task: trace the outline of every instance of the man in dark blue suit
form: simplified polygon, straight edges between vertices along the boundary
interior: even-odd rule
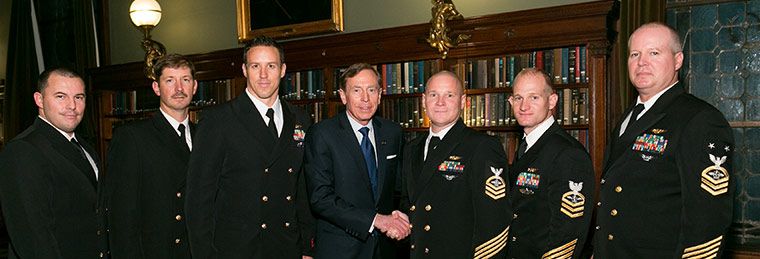
[[[317,217],[316,258],[349,258],[353,259],[372,258],[395,258],[393,242],[390,238],[402,239],[409,234],[409,223],[406,215],[394,209],[393,198],[396,180],[401,164],[401,151],[403,144],[402,130],[399,125],[391,121],[374,116],[381,98],[379,75],[369,64],[361,63],[350,66],[341,76],[341,87],[339,91],[342,102],[346,105],[346,112],[338,115],[314,125],[307,134],[305,156],[305,173],[311,206]],[[387,237],[377,232],[387,233]]]
[[[63,68],[45,70],[38,79],[38,91],[34,93],[34,99],[39,111],[39,116],[30,127],[13,139],[0,154],[0,203],[10,239],[9,258],[101,258],[108,255],[101,203],[102,177],[97,153],[74,132],[84,116],[86,95],[84,82],[81,77],[71,70]]]
[[[185,222],[184,203],[187,167],[192,145],[191,141],[195,125],[189,121],[189,106],[197,87],[194,64],[187,58],[178,54],[170,54],[160,58],[154,67],[154,74],[158,80],[153,82],[153,90],[160,100],[159,110],[152,117],[119,127],[109,145],[106,161],[106,168],[110,177],[106,187],[111,250],[113,258],[191,258]]]

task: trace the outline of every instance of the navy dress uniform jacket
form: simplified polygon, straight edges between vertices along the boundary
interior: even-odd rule
[[[590,157],[583,146],[554,122],[530,149],[516,161],[512,165],[509,171],[510,199],[514,212],[508,247],[508,258],[579,258],[589,230],[593,209],[595,182],[595,176]]]
[[[105,222],[101,209],[103,204],[100,193],[104,174],[100,174],[101,183],[97,181],[92,167],[71,142],[52,126],[38,117],[32,125],[12,140],[0,153],[0,203],[10,239],[9,258],[99,258],[108,256]],[[79,142],[100,168],[99,157],[96,151],[79,138]]]
[[[507,196],[509,192],[506,180],[508,164],[503,147],[497,139],[469,128],[459,119],[443,138],[436,150],[430,150],[426,160],[422,159],[428,133],[409,142],[404,151],[402,201],[408,212],[412,226],[412,232],[410,236],[411,258],[506,258],[506,245],[513,213]]]
[[[282,100],[283,125],[279,139],[275,139],[270,133],[260,114],[247,94],[242,94],[234,100],[204,110],[195,136],[188,171],[186,208],[188,230],[192,258],[299,258],[303,255],[311,255],[314,223],[309,207],[302,171],[303,137],[310,124],[310,117],[306,112]]]
[[[711,105],[685,92],[682,84],[678,83],[663,94],[650,109],[619,138],[620,122],[613,132],[605,156],[605,163],[600,186],[596,231],[594,239],[594,258],[720,258],[726,239],[725,235],[732,220],[732,199],[733,187],[730,180],[732,162],[733,136],[729,125],[721,113]],[[623,114],[629,114],[632,107]]]
[[[105,163],[109,178],[106,186],[109,229],[109,238],[112,258],[191,258],[185,223],[184,201],[187,166],[190,154],[187,144],[177,133],[161,112],[157,110],[152,117],[125,125],[117,129],[110,143]],[[195,127],[191,122],[190,127],[191,135]]]
[[[377,255],[384,259],[395,258],[394,242],[376,229],[374,236],[369,233],[374,218],[377,213],[385,215],[390,214],[395,208],[393,200],[397,177],[400,173],[402,148],[404,140],[401,127],[394,122],[375,116],[372,120],[377,163],[376,177],[377,185],[377,195],[373,194],[365,160],[360,146],[346,113],[341,113],[333,117],[315,124],[307,134],[306,143],[305,173],[312,208],[317,219],[316,258],[335,259],[339,258],[354,259],[370,259]]]

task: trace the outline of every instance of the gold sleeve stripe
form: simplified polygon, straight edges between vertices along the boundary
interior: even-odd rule
[[[717,256],[717,253],[721,244],[722,238],[722,234],[721,236],[702,244],[684,249],[684,253],[681,258],[713,258]]]
[[[484,259],[489,258],[493,256],[499,252],[505,247],[509,232],[510,226],[507,226],[504,231],[503,231],[495,237],[491,239],[476,247],[474,255],[474,259]]]
[[[575,240],[556,248],[549,251],[545,253],[542,257],[542,259],[543,259],[566,258],[571,257],[574,251],[574,249],[578,239],[575,239]]]

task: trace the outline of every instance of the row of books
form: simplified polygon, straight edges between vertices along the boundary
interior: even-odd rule
[[[152,88],[142,88],[137,90],[118,92],[103,92],[104,112],[108,115],[122,115],[142,113],[154,111],[158,109],[160,100],[158,96],[153,92]]]
[[[318,102],[314,103],[311,103],[307,104],[295,105],[305,110],[311,117],[312,123],[316,123],[324,119],[325,119],[329,118],[326,104],[323,102]]]
[[[432,75],[440,71],[441,60],[427,60],[425,61],[414,61],[376,65],[375,67],[382,77],[381,82],[384,94],[394,94],[411,93],[424,92],[424,86],[428,78]]]
[[[305,71],[289,72],[281,79],[279,93],[282,98],[286,100],[295,100],[308,99],[323,98],[326,94],[324,78],[322,69],[310,70]]]
[[[588,81],[586,73],[586,65],[587,53],[585,45],[573,47],[561,48],[531,52],[518,55],[475,60],[456,64],[451,67],[452,71],[459,75],[466,89],[494,88],[511,87],[515,76],[524,68],[530,68],[534,67],[542,69],[548,73],[554,80],[554,84],[563,84],[584,83]]]
[[[190,105],[195,106],[203,106],[214,105],[231,100],[233,96],[233,79],[228,79],[224,80],[198,81],[198,85],[196,93],[193,97]]]
[[[488,93],[476,95],[467,95],[465,108],[461,116],[466,125],[473,127],[506,126],[516,126],[517,122],[511,106],[508,101],[510,94],[506,93]],[[554,117],[560,125],[588,124],[588,105],[586,101],[587,88],[577,88],[571,89],[567,89],[559,89],[555,92],[558,96],[558,100],[554,110]]]
[[[151,87],[146,87],[129,91],[113,92],[103,92],[104,112],[108,115],[121,115],[136,114],[156,111],[159,106],[160,100]],[[198,86],[190,104],[192,106],[203,106],[214,105],[231,100],[233,95],[233,82],[231,78],[226,80],[198,81]]]
[[[381,106],[378,109],[378,114],[382,117],[398,123],[403,127],[408,128],[429,127],[429,121],[422,107],[421,97],[411,97],[409,98],[381,99]]]

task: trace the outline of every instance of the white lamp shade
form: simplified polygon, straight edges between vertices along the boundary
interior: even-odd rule
[[[161,18],[161,8],[159,4],[154,0],[134,0],[130,7],[130,16],[132,21],[136,26],[140,26],[147,25],[156,26],[159,22]]]

